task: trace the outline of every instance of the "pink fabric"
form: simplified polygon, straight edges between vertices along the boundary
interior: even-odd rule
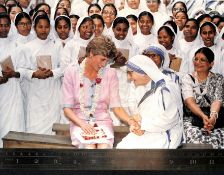
[[[108,111],[109,107],[121,107],[118,86],[119,84],[115,69],[109,68],[105,68],[104,74],[101,82],[100,97],[97,106],[95,114],[96,118],[96,123],[100,126],[106,126],[111,132],[113,135],[113,123]],[[86,120],[85,116],[83,114],[80,110],[79,96],[80,94],[79,89],[80,91],[80,77],[79,73],[80,69],[78,66],[71,66],[67,68],[65,72],[64,77],[62,88],[63,92],[63,101],[64,107],[67,107],[72,108],[76,115],[80,118],[84,120]],[[77,127],[74,123],[70,122],[70,131],[72,142],[72,144],[79,147],[81,143],[76,139],[74,134],[77,130],[78,126]],[[87,94],[85,97],[85,105],[87,104],[88,98],[88,94],[90,90],[91,81],[84,81],[84,86],[83,86],[85,94]],[[106,142],[112,146],[113,144],[113,139],[111,139]]]

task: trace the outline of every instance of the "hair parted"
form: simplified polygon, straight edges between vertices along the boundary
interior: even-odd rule
[[[117,50],[115,45],[113,41],[108,37],[101,35],[102,36],[95,37],[89,42],[86,48],[86,55],[89,56],[90,52],[95,55],[101,55],[109,58],[110,59],[114,59],[117,53]]]

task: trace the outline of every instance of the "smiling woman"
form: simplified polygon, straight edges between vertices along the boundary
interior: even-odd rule
[[[61,65],[63,69],[67,67],[70,63],[74,64],[78,64],[79,62],[78,63],[79,59],[81,61],[82,59],[85,55],[85,50],[87,45],[94,36],[95,27],[93,21],[94,20],[90,17],[80,17],[78,20],[77,24],[74,38],[67,43],[66,44],[63,50],[62,54]]]
[[[162,73],[157,66],[152,60],[147,57],[143,55],[136,55],[127,62],[128,72],[129,79],[134,83],[136,87],[144,87],[144,92],[143,96],[138,103],[137,110],[138,108],[138,113],[134,116],[134,120],[138,123],[138,127],[130,128],[130,132],[117,146],[117,148],[122,149],[167,149],[171,148],[173,149],[177,148],[182,141],[181,139],[183,134],[182,115],[182,103],[180,93],[178,86]]]
[[[115,70],[108,67],[106,67],[109,59],[114,57],[116,53],[116,49],[114,43],[108,38],[103,36],[92,38],[87,46],[86,51],[86,57],[83,61],[80,66],[70,66],[65,70],[63,85],[63,99],[65,116],[70,120],[70,129],[72,144],[81,148],[86,148],[90,149],[97,148],[112,148],[114,140],[113,125],[108,109],[112,108],[116,115],[129,124],[133,124],[128,115],[121,106],[118,91],[118,79]]]
[[[198,49],[193,60],[194,69],[196,69],[191,73],[185,75],[182,80],[182,92],[185,103],[187,109],[185,114],[184,123],[185,132],[186,138],[187,143],[209,143],[213,145],[213,148],[223,148],[224,146],[222,141],[224,137],[224,132],[223,128],[224,124],[223,103],[223,88],[224,80],[222,75],[211,72],[211,69],[214,63],[214,54],[210,48],[204,47]]]
[[[136,43],[140,50],[140,52],[144,50],[147,46],[153,43],[155,43],[157,42],[157,38],[155,36],[152,32],[152,30],[154,23],[154,19],[153,15],[150,12],[144,11],[139,14],[138,19],[137,33],[134,37],[134,42]]]

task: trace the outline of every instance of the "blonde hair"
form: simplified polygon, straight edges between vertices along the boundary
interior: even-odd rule
[[[117,53],[116,47],[113,41],[109,38],[105,36],[101,35],[102,36],[95,37],[89,42],[86,48],[86,56],[89,56],[90,52],[94,55],[101,55],[113,60]]]

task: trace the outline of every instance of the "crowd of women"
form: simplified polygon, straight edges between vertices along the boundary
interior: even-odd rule
[[[130,125],[130,133],[118,144],[116,148],[176,148],[184,142],[191,143],[203,143],[212,144],[213,148],[224,148],[224,110],[223,106],[224,94],[224,1],[196,0],[171,1],[149,0],[62,0],[56,1],[10,0],[0,0],[0,127],[0,138],[4,137],[9,131],[17,131],[41,134],[52,134],[52,123],[70,123],[70,132],[73,145],[82,148],[112,148],[114,139],[113,125]],[[108,137],[88,142],[80,140],[76,133],[94,134],[96,126],[103,127]]]

